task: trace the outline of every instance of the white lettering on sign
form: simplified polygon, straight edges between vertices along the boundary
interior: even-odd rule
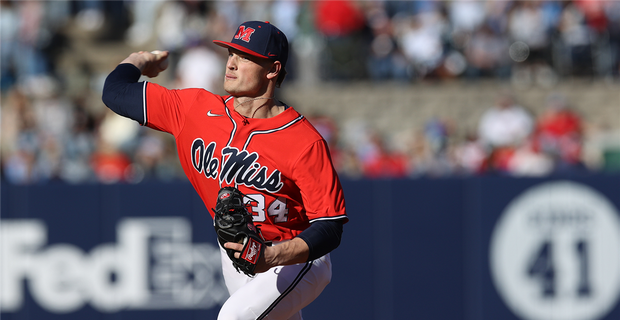
[[[68,313],[78,310],[88,303],[97,310],[103,312],[113,312],[123,309],[209,309],[222,304],[229,296],[221,275],[220,249],[209,243],[195,244],[191,242],[191,225],[186,219],[179,217],[152,218],[128,218],[120,221],[117,227],[117,243],[102,243],[87,253],[73,244],[54,244],[47,246],[47,228],[42,220],[3,219],[0,224],[0,309],[4,312],[16,312],[22,308],[25,294],[24,287],[28,288],[34,300],[45,310],[55,313]]]
[[[493,281],[500,296],[511,310],[523,320],[592,320],[601,319],[617,304],[620,293],[620,218],[617,208],[602,194],[590,187],[579,183],[567,181],[553,181],[534,186],[517,197],[509,204],[496,224],[490,243],[490,268]]]

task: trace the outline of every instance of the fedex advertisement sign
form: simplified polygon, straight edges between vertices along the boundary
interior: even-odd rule
[[[116,225],[116,242],[99,244],[87,252],[75,245],[67,243],[47,244],[47,226],[43,220],[33,219],[3,219],[0,223],[0,310],[4,313],[17,312],[24,308],[25,290],[29,291],[34,301],[47,311],[53,313],[70,313],[78,310],[88,304],[97,311],[107,313],[123,310],[186,309],[210,309],[222,304],[229,297],[221,273],[220,249],[211,243],[192,243],[191,224],[187,219],[180,217],[145,217],[141,218],[125,218]]]

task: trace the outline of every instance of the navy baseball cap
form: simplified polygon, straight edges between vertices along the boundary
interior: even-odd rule
[[[276,61],[280,61],[284,68],[288,57],[288,40],[282,31],[267,21],[263,22],[259,21],[248,21],[241,24],[238,29],[231,42],[227,42],[216,40],[212,41],[218,45],[227,48],[233,48],[257,57],[266,58]]]

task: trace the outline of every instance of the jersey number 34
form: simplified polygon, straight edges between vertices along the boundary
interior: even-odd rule
[[[251,204],[251,209],[253,216],[253,222],[263,222],[266,220],[265,207],[265,196],[262,194],[247,194],[244,199],[244,203],[248,203],[248,200]],[[286,202],[286,198],[279,197],[268,205],[267,212],[267,216],[274,217],[273,219],[275,223],[280,223],[288,221],[288,210]]]

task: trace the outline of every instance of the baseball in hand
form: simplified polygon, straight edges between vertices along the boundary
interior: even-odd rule
[[[166,58],[161,61],[160,60],[159,66],[158,66],[161,71],[165,70],[168,66],[169,63],[167,57]],[[151,53],[156,55],[158,56],[164,52],[159,50],[153,50],[155,51],[151,51]]]

